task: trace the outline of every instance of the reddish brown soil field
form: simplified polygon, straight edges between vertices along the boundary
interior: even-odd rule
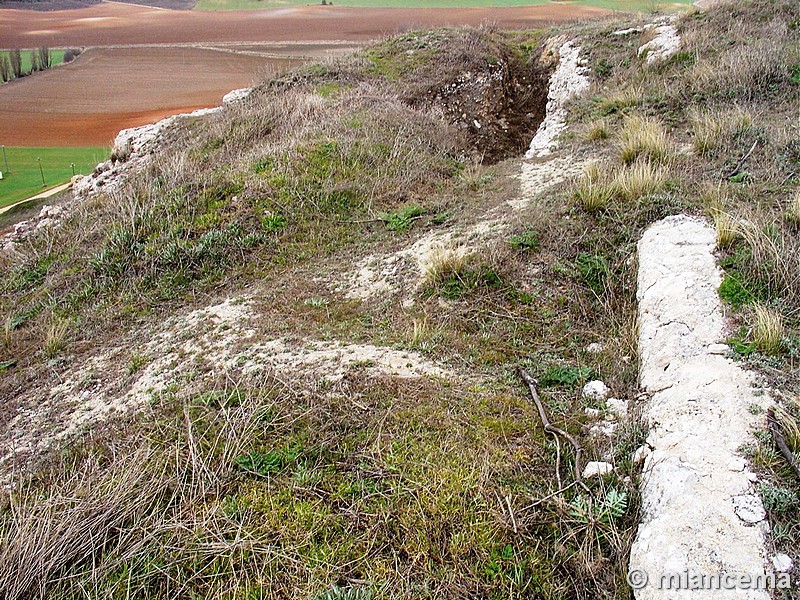
[[[219,104],[223,95],[232,89],[251,86],[261,72],[268,68],[279,69],[297,65],[300,61],[266,59],[258,56],[192,48],[143,47],[139,48],[98,48],[87,50],[74,62],[0,86],[0,139],[5,145],[30,146],[72,146],[109,144],[120,129],[152,122],[169,115]]]
[[[15,10],[0,10],[0,48],[28,48],[43,45],[54,47],[134,44],[332,40],[368,40],[382,35],[396,32],[398,28],[476,25],[489,20],[505,28],[540,27],[549,23],[589,18],[607,13],[601,9],[553,4],[545,6],[489,8],[407,9],[316,6],[250,11],[173,11],[126,4],[104,3],[84,9],[46,12]]]
[[[120,129],[152,122],[164,116],[217,105],[228,90],[249,86],[259,78],[259,71],[289,66],[289,61],[273,59],[274,55],[297,56],[318,56],[326,52],[325,47],[310,43],[329,40],[361,42],[412,27],[476,25],[489,21],[505,28],[538,28],[554,22],[596,17],[605,13],[599,9],[559,5],[507,8],[421,9],[383,9],[319,6],[253,11],[211,12],[173,11],[126,4],[104,3],[82,9],[47,12],[0,10],[0,48],[67,47],[90,47],[74,62],[0,86],[0,144],[24,146],[72,146],[109,144]],[[259,43],[298,42],[289,47],[258,48]],[[227,44],[225,49],[207,49],[212,44]]]

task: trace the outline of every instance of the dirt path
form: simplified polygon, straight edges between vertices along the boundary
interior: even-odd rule
[[[52,188],[38,194],[19,201],[7,206],[0,208],[0,215],[1,215],[19,206],[36,200],[48,198],[68,189],[72,185],[69,182]]]

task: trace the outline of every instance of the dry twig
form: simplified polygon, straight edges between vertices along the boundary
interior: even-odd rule
[[[773,409],[769,409],[767,416],[768,425],[772,434],[776,444],[794,472],[800,479],[800,462],[794,455],[792,451],[789,447],[785,439],[782,428],[776,417]]]
[[[533,400],[536,405],[544,430],[558,439],[559,436],[570,442],[575,451],[574,472],[576,482],[580,482],[582,478],[581,460],[583,451],[581,446],[571,434],[551,424],[545,411],[537,390],[538,381],[520,367],[519,374],[528,386]],[[560,476],[557,472],[558,479],[560,482]],[[557,471],[559,467],[557,464]]]

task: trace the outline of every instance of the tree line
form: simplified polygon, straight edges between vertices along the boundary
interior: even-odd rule
[[[0,53],[0,84],[16,78],[21,78],[34,72],[46,70],[53,66],[52,55],[48,47],[43,46],[30,51],[30,69],[24,69],[22,51],[19,49],[13,49],[6,52]],[[81,49],[69,49],[64,52],[63,63],[69,63],[81,53]]]

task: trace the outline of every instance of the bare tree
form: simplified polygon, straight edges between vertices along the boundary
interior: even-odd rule
[[[52,66],[50,52],[48,47],[43,46],[38,48],[35,54],[38,56],[38,62],[39,70],[43,70],[48,69]]]
[[[80,51],[73,49],[67,49],[64,54],[63,61],[64,63],[68,63],[75,59],[78,55]]]
[[[11,68],[7,55],[3,54],[0,54],[0,82],[6,82],[11,80],[13,76]]]
[[[9,58],[12,72],[14,76],[18,78],[23,76],[22,66],[21,53],[19,49],[14,49],[9,52]]]
[[[39,57],[36,52],[31,52],[31,62],[30,73],[32,73],[40,70]]]

